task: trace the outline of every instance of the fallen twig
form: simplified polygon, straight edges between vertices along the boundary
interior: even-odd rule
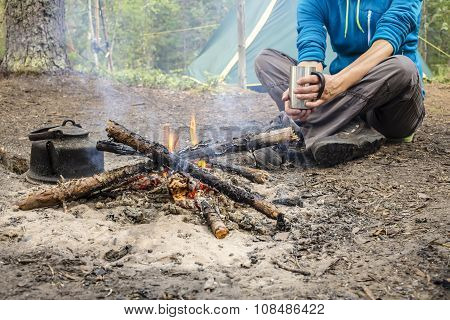
[[[306,270],[303,270],[287,266],[279,261],[275,259],[272,259],[272,263],[284,270],[294,273],[301,274],[305,276],[310,276],[311,274],[312,273]]]
[[[363,286],[362,288],[365,294],[372,300],[376,300],[376,299],[372,292],[367,286]]]

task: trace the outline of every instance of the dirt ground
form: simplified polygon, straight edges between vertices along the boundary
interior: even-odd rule
[[[304,205],[295,207],[279,206],[293,224],[290,232],[275,232],[275,224],[248,207],[236,206],[235,210],[246,213],[264,222],[273,231],[265,235],[235,228],[225,240],[216,240],[206,226],[194,218],[194,212],[183,215],[170,215],[163,205],[156,203],[143,208],[139,203],[110,207],[98,204],[98,199],[69,203],[66,213],[62,208],[39,209],[26,212],[18,211],[14,203],[35,186],[27,182],[24,176],[11,171],[10,158],[29,158],[30,146],[27,135],[31,130],[47,124],[57,124],[71,117],[92,132],[92,139],[104,138],[105,120],[113,119],[154,140],[161,141],[161,124],[168,123],[182,131],[182,144],[188,143],[187,133],[191,114],[195,113],[203,137],[223,138],[225,130],[239,132],[245,127],[265,125],[278,111],[266,95],[232,89],[212,93],[167,91],[124,86],[81,76],[64,77],[16,78],[0,79],[0,145],[3,156],[0,167],[0,299],[323,299],[449,299],[449,255],[450,162],[449,119],[450,85],[427,85],[427,117],[413,144],[386,144],[377,154],[330,169],[285,167],[271,173],[271,180],[264,185],[249,184],[241,179],[234,180],[238,185],[247,186],[263,195],[270,201],[280,198],[302,199]],[[131,245],[131,251],[117,262],[105,261],[105,252]],[[106,155],[106,168],[114,168],[134,160],[130,158]],[[147,217],[141,221],[122,219],[126,212]],[[307,275],[285,269],[306,271]],[[273,262],[278,262],[287,268],[282,269]]]

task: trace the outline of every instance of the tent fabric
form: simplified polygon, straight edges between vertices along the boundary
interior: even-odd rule
[[[246,36],[247,40],[247,79],[248,87],[258,90],[261,86],[254,70],[254,62],[259,53],[266,48],[276,49],[293,57],[297,57],[296,39],[297,35],[297,0],[246,0],[245,7]],[[236,58],[238,42],[237,37],[237,17],[236,10],[231,10],[224,20],[212,36],[202,51],[189,67],[188,72],[189,76],[201,82],[205,82],[210,78],[222,77],[227,84],[238,84],[238,64]],[[336,56],[328,38],[325,64],[329,65]],[[424,74],[431,76],[430,68],[423,63]],[[249,40],[249,37],[259,30],[255,37]],[[264,20],[265,14],[270,13],[268,19]],[[231,69],[226,69],[233,63]],[[261,23],[265,23],[260,29]]]
[[[237,37],[237,16],[235,10],[231,10],[219,27],[214,33],[196,60],[189,66],[188,71],[190,76],[202,82],[207,81],[209,77],[216,77],[221,75],[221,74],[237,51],[238,42]],[[245,21],[246,27],[246,38],[248,37],[260,18],[264,13],[271,0],[261,0],[251,1],[247,0],[245,9],[246,11]],[[226,77],[224,80],[228,83],[237,83],[237,78]],[[247,58],[248,63],[252,63],[255,58],[248,55]]]

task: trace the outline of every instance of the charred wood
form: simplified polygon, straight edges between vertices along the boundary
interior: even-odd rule
[[[251,151],[255,150],[280,144],[298,141],[298,138],[293,129],[289,127],[268,132],[256,134],[250,134],[242,137],[236,138],[231,141],[209,145],[210,144],[202,144],[182,150],[178,154],[180,157],[193,159],[219,157],[226,154],[247,151]]]
[[[111,141],[98,141],[97,144],[97,149],[98,151],[107,152],[119,155],[135,156],[136,154],[137,156],[142,155],[134,149],[126,145],[118,143]]]
[[[250,168],[237,165],[223,163],[218,161],[210,160],[208,162],[215,167],[219,168],[223,171],[239,175],[254,183],[263,184],[268,180],[269,174],[263,170]]]
[[[253,182],[260,184],[264,184],[267,180],[269,176],[267,172],[262,170],[244,167],[236,165],[223,163],[218,161],[210,160],[207,162],[223,171],[239,175]],[[105,152],[113,153],[118,155],[137,156],[145,156],[138,152],[133,148],[123,144],[110,141],[99,141],[97,144],[97,150]]]
[[[260,212],[275,220],[280,213],[277,208],[257,195],[235,186],[209,173],[176,154],[169,152],[165,147],[160,144],[146,140],[145,138],[129,130],[116,122],[108,121],[106,130],[110,138],[119,143],[125,144],[133,148],[139,152],[149,157],[155,164],[165,166],[175,170],[180,170],[185,172],[212,188],[224,194],[236,202],[247,204],[251,206]]]

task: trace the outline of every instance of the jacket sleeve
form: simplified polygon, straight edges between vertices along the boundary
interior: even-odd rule
[[[418,27],[419,17],[421,13],[422,4],[422,0],[393,0],[389,9],[385,12],[377,23],[376,30],[370,44],[371,45],[378,40],[385,40],[389,42],[394,49],[394,54],[398,53],[400,48],[403,44],[407,36]]]
[[[306,61],[315,61],[320,62],[324,65],[326,46],[326,38],[327,32],[325,28],[325,5],[324,0],[299,0],[297,10],[297,27],[298,35],[297,40],[298,58],[299,62]]]

